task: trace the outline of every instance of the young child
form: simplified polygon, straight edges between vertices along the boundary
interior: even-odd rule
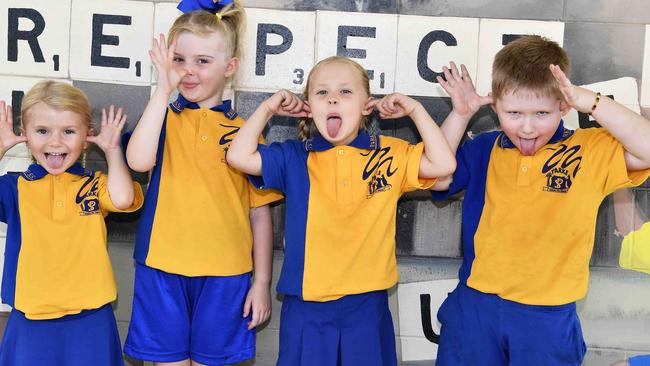
[[[254,192],[246,177],[225,164],[225,152],[243,121],[232,108],[229,100],[222,100],[225,83],[237,70],[244,9],[236,2],[223,6],[212,1],[197,3],[183,0],[178,8],[189,12],[177,18],[169,33],[170,44],[168,49],[161,34],[159,42],[155,40],[150,54],[158,73],[157,87],[130,140],[127,150],[127,161],[136,172],[153,170],[137,235],[135,252],[136,268],[132,317],[124,351],[132,357],[160,363],[175,362],[179,365],[234,363],[255,357],[255,327],[270,317],[270,291],[272,250],[271,215],[267,204],[280,198],[279,194]],[[167,107],[168,100],[176,87],[180,93],[177,100]],[[214,6],[211,11],[199,10],[203,3]],[[250,284],[254,261],[255,280]]]
[[[565,75],[569,73],[569,60],[564,50],[556,43],[538,36],[525,36],[507,45],[496,55],[493,66],[491,97],[478,97],[465,68],[460,74],[454,64],[439,81],[452,97],[454,109],[441,128],[453,150],[457,147],[470,118],[483,104],[491,103],[498,117],[501,131],[485,133],[464,144],[457,153],[458,168],[451,179],[439,180],[434,188],[434,199],[444,199],[464,190],[462,226],[464,259],[459,273],[460,283],[444,302],[437,314],[442,326],[437,365],[580,365],[586,350],[574,303],[586,294],[598,207],[604,197],[617,189],[642,184],[650,174],[650,123],[642,117],[605,96],[572,85]],[[567,130],[561,119],[571,107],[593,116],[604,128]]]
[[[131,212],[141,208],[143,197],[139,184],[132,182],[120,145],[120,133],[127,119],[120,109],[102,110],[101,130],[98,136],[93,136],[90,104],[82,91],[68,84],[42,80],[23,97],[21,109],[22,122],[21,137],[13,133],[12,108],[0,100],[0,158],[15,144],[26,141],[35,162],[22,175],[0,175],[0,221],[7,223],[7,231],[2,289],[2,302],[12,306],[0,349],[0,366],[123,365],[120,339],[111,304],[117,297],[116,285],[107,250],[107,239],[104,218],[108,212]],[[105,154],[108,165],[108,174],[86,170],[77,161],[89,142],[97,144]]]
[[[279,91],[261,105],[242,128],[230,147],[227,158],[233,167],[253,176],[258,187],[281,190],[286,195],[285,258],[277,290],[284,295],[280,333],[279,365],[396,365],[394,333],[385,290],[395,285],[398,279],[395,254],[395,226],[397,201],[404,191],[430,187],[436,178],[453,172],[455,162],[444,137],[421,104],[405,95],[392,94],[379,101],[371,99],[367,73],[360,65],[346,58],[332,57],[319,62],[310,72],[304,94],[305,102],[286,90]],[[360,128],[376,106],[382,118],[411,117],[424,141],[414,146],[396,138],[369,134]],[[258,146],[258,139],[268,120],[275,114],[309,118],[300,122],[300,134],[303,139]],[[312,137],[313,126],[319,133]]]

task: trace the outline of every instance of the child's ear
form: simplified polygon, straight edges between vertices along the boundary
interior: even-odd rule
[[[570,111],[571,107],[564,99],[560,99],[560,104],[559,108],[562,116],[564,116]]]
[[[497,100],[492,96],[492,92],[490,90],[487,95],[492,98],[492,103],[490,103],[490,106],[494,113],[497,113],[496,108],[496,104]]]
[[[26,136],[26,131],[22,124],[21,125],[19,129],[21,137],[22,136]]]
[[[232,57],[234,58],[231,58],[227,65],[227,67],[225,73],[225,77],[228,78],[234,75],[237,70],[239,66],[240,60],[236,57]]]
[[[93,127],[90,127],[88,130],[87,136],[95,136],[95,131]],[[89,144],[87,140],[85,141],[84,142],[84,150],[88,148],[89,146]]]
[[[374,109],[375,104],[371,103],[373,100],[373,98],[369,96],[362,112],[362,115],[367,116],[371,114]]]

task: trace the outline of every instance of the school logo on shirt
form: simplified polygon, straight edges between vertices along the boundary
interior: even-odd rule
[[[373,150],[365,154],[361,153],[362,156],[371,156],[364,168],[362,176],[363,180],[367,182],[368,186],[367,199],[371,198],[376,193],[390,190],[392,187],[388,180],[398,169],[392,169],[393,156],[389,155],[390,151],[390,147],[386,147],[379,150]]]
[[[545,163],[542,169],[542,173],[546,178],[546,186],[542,188],[544,191],[562,193],[567,193],[571,187],[573,180],[580,169],[580,164],[583,156],[576,156],[581,149],[581,145],[577,145],[569,147],[563,143],[557,147],[549,148],[551,150],[556,150],[553,154]]]
[[[221,146],[228,145],[224,147],[223,146],[224,157],[227,152],[229,145],[232,141],[232,140],[240,128],[239,126],[231,125],[219,124],[220,126],[225,128],[229,130],[220,137],[219,141],[219,145]],[[225,158],[222,158],[221,161],[222,163],[226,163]]]
[[[82,185],[76,197],[76,202],[80,207],[80,215],[82,216],[96,214],[100,214],[100,208],[98,196],[98,179],[91,176],[86,179],[86,180]]]

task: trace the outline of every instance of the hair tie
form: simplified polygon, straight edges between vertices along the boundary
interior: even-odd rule
[[[204,10],[217,15],[218,19],[221,20],[221,16],[219,13],[220,10],[225,7],[234,3],[234,0],[181,0],[177,7],[181,12],[186,13],[197,10]]]
[[[220,12],[216,12],[215,15],[219,22],[221,22],[222,18],[222,13]]]

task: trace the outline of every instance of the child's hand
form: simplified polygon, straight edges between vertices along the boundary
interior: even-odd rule
[[[120,147],[121,132],[127,120],[127,115],[123,113],[123,109],[119,108],[115,114],[114,105],[111,105],[107,114],[106,109],[102,108],[102,117],[100,134],[96,136],[88,135],[87,141],[95,144],[103,150],[105,154],[112,150]]]
[[[264,103],[269,114],[276,115],[301,118],[299,117],[307,117],[310,111],[309,105],[294,94],[288,90],[282,89],[267,99]]]
[[[571,82],[566,76],[559,66],[551,64],[549,68],[551,72],[559,84],[560,90],[567,104],[582,113],[590,113],[595,97],[595,93],[586,89],[575,86]]]
[[[0,153],[1,151],[3,156],[10,148],[19,143],[27,141],[27,138],[24,136],[16,136],[13,129],[13,125],[12,106],[6,105],[4,101],[0,101]]]
[[[248,324],[248,329],[250,330],[263,323],[269,319],[271,312],[271,305],[270,292],[267,285],[253,281],[253,283],[247,295],[244,306],[243,313],[243,317],[247,317],[252,311],[252,319]]]
[[[159,88],[169,95],[176,89],[182,79],[188,72],[185,68],[180,70],[174,67],[174,55],[176,46],[176,42],[173,42],[168,49],[167,47],[165,37],[161,32],[158,40],[154,37],[151,50],[149,50],[149,54],[152,61],[156,68],[158,74],[157,83],[157,87]]]
[[[389,95],[388,95],[379,100],[373,99],[366,104],[366,108],[375,108],[379,111],[381,119],[391,119],[400,118],[404,116],[411,115],[417,106],[422,104],[409,97],[399,93],[394,93]]]
[[[465,66],[461,63],[461,74],[454,62],[450,62],[450,68],[443,66],[444,78],[438,75],[437,80],[451,98],[454,111],[460,116],[465,118],[469,118],[475,114],[483,105],[490,104],[494,101],[491,96],[481,96],[477,94],[471,78]]]

